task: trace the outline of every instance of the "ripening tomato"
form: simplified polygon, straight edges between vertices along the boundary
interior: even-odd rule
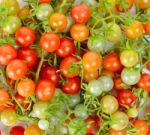
[[[24,135],[24,129],[25,131],[24,127],[18,125],[18,126],[11,127],[10,132],[9,130],[10,134],[11,135]]]
[[[51,81],[47,80],[40,80],[37,84],[35,93],[36,93],[37,98],[41,101],[47,101],[53,98],[55,91],[55,87],[53,83]]]
[[[120,105],[124,105],[131,106],[133,102],[134,103],[136,101],[136,97],[133,93],[132,91],[128,90],[121,90],[118,94],[117,98]]]
[[[79,72],[79,71],[78,67],[73,67],[73,64],[75,64],[79,61],[78,60],[76,57],[72,56],[69,56],[65,58],[61,61],[60,66],[61,73],[64,77],[68,78],[72,78],[77,76]]]
[[[149,130],[147,134],[145,135],[150,135],[150,127]]]
[[[122,81],[121,77],[115,77],[114,80],[114,86],[115,90],[121,90],[125,89],[126,84]]]
[[[4,89],[0,89],[0,106],[4,105],[5,104],[6,104],[9,99],[9,95],[7,91]]]
[[[133,23],[128,26],[125,26],[124,28],[124,32],[127,37],[131,39],[133,39],[141,37],[143,33],[143,29],[144,31],[142,23],[138,21],[134,21]]]
[[[56,86],[58,86],[59,82],[59,73],[57,71],[56,67],[52,66],[48,66],[46,67],[41,70],[40,77],[41,79],[45,79],[49,80]]]
[[[49,21],[51,28],[55,30],[63,31],[67,26],[67,18],[64,14],[60,13],[55,13],[51,15]]]
[[[146,34],[150,35],[150,21],[149,21],[143,25],[144,27],[144,31],[145,29]]]
[[[49,3],[53,0],[39,0],[40,3]]]
[[[150,0],[137,0],[138,7],[141,9],[145,9],[150,8]]]
[[[34,31],[29,27],[22,27],[16,31],[15,37],[16,41],[18,44],[19,45],[23,47],[26,47],[32,45],[34,42],[36,37]]]
[[[114,77],[115,73],[111,71],[105,70],[107,69],[102,69],[101,74],[101,76],[108,76],[112,78]]]
[[[103,60],[104,67],[106,70],[114,72],[118,72],[122,70],[123,67],[120,61],[120,58],[118,54],[114,52],[112,53],[110,53],[104,57],[104,62]]]
[[[7,65],[6,69],[6,73],[9,78],[13,80],[17,80],[20,79],[26,75],[27,71],[27,66],[24,61],[17,59],[16,59],[12,61]]]
[[[60,41],[60,46],[56,52],[57,56],[62,57],[66,57],[72,55],[74,53],[75,53],[76,48],[75,47],[74,43],[71,39],[67,38],[62,38]]]
[[[44,33],[41,38],[40,40],[40,44],[43,49],[48,52],[54,52],[59,48],[60,44],[60,39],[58,35],[53,33]]]
[[[137,84],[137,86],[143,89],[143,90],[150,91],[150,75],[145,73],[143,74],[142,74],[141,78]]]
[[[134,1],[135,0],[122,0],[124,1],[119,0],[116,4],[116,10],[119,12],[125,12],[129,10],[133,7]]]
[[[109,131],[109,135],[127,135],[127,131],[125,129],[121,130],[115,130],[111,128]]]
[[[7,65],[13,60],[17,57],[17,50],[12,46],[7,44],[3,44],[5,45],[0,46],[0,64],[3,65]]]
[[[135,120],[135,122],[133,124],[136,129],[136,135],[146,135],[148,133],[149,129],[149,125],[146,121],[142,120]]]
[[[24,6],[19,10],[18,15],[19,18],[23,18],[23,19],[28,17],[30,14],[30,10],[28,6]]]
[[[24,97],[28,97],[32,95],[34,93],[35,89],[35,82],[30,79],[25,79],[27,80],[22,80],[18,83],[17,90],[19,94],[20,95]]]
[[[75,5],[71,10],[71,16],[75,22],[75,23],[79,24],[83,24],[87,22],[90,18],[90,13],[91,15],[90,10],[90,9],[86,4],[82,3],[83,4]]]
[[[62,91],[67,94],[75,95],[75,94],[79,93],[80,89],[80,84],[81,86],[80,82],[81,80],[77,77],[73,77],[75,78],[68,78],[66,82],[63,84],[62,85]]]
[[[74,40],[79,42],[87,40],[89,36],[89,32],[90,34],[88,27],[82,24],[75,24],[71,26],[70,31],[71,36]]]
[[[37,126],[39,125],[31,125],[25,129],[24,134],[25,135],[43,135],[43,134],[42,130]]]
[[[99,55],[95,52],[88,52],[84,54],[83,57],[83,64],[84,70],[88,71],[86,72],[91,72],[95,71],[99,69],[101,65],[101,59]]]

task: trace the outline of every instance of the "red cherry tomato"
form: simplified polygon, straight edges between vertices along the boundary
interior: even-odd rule
[[[37,64],[38,60],[37,54],[35,50],[31,49],[32,48],[24,47],[26,48],[22,48],[18,50],[18,59],[24,60],[29,68],[35,66]]]
[[[140,81],[137,83],[137,86],[143,89],[143,90],[150,91],[150,75],[148,74],[144,74],[146,73],[142,74]]]
[[[117,97],[118,101],[120,105],[125,105],[130,106],[134,101],[135,103],[136,97],[130,90],[123,90],[121,91],[120,91]]]
[[[76,57],[72,56],[69,56],[65,58],[61,61],[60,66],[61,73],[64,77],[68,78],[72,78],[77,76],[78,74],[78,68],[74,68],[73,71],[70,72],[72,64],[74,64],[78,62],[78,59]]]
[[[40,40],[40,44],[43,49],[48,52],[54,52],[59,48],[60,44],[60,39],[58,35],[53,33],[44,33],[41,38]]]
[[[84,4],[75,5],[71,10],[71,16],[76,23],[79,24],[83,24],[87,22],[89,20],[90,16],[91,12],[90,14],[90,9],[87,5],[83,3]]]
[[[73,95],[78,93],[80,90],[80,84],[81,86],[80,82],[81,80],[77,77],[73,77],[75,78],[71,78],[67,79],[67,80],[62,86],[62,90],[64,93]]]
[[[149,130],[147,134],[145,135],[150,135],[150,127]]]
[[[47,101],[53,98],[55,90],[55,86],[54,85],[51,81],[47,80],[40,80],[37,84],[36,88],[36,92],[35,92],[38,99],[42,101]]]
[[[104,62],[103,60],[104,67],[105,69],[113,72],[117,72],[121,71],[123,67],[120,61],[120,58],[118,54],[114,52],[112,53],[110,53],[104,57]]]
[[[74,43],[71,39],[67,38],[62,38],[60,42],[60,46],[56,52],[56,54],[60,57],[66,57],[72,55],[74,53],[75,53],[76,48],[75,47]]]
[[[49,3],[53,0],[39,0],[40,3]]]
[[[15,126],[11,128],[10,131],[10,135],[24,135],[24,129],[25,131],[24,127],[20,126]]]
[[[16,41],[20,46],[25,47],[29,46],[33,44],[36,38],[36,36],[33,30],[29,27],[22,27],[16,31],[15,37]]]
[[[13,80],[17,80],[20,79],[26,75],[27,71],[27,66],[24,61],[16,59],[17,60],[14,60],[8,64],[7,68],[6,69],[6,73],[9,78]]]
[[[49,80],[56,86],[58,86],[59,82],[59,75],[57,71],[56,67],[52,66],[54,67],[50,66],[48,66],[44,68],[41,70],[40,76],[42,80],[43,79]]]
[[[5,65],[7,65],[13,60],[17,57],[17,51],[13,46],[6,44],[1,46],[0,47],[0,64]]]
[[[114,79],[114,86],[115,90],[123,90],[125,87],[126,86],[121,79],[121,77],[117,77],[115,78]]]
[[[146,23],[142,26],[144,26],[144,31],[145,29],[146,34],[150,35],[150,21]]]

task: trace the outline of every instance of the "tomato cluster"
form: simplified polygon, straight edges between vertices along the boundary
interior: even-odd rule
[[[6,130],[2,134],[19,135],[107,135],[150,135],[150,110],[146,109],[150,107],[148,103],[150,100],[150,0],[79,0],[27,0],[24,7],[20,8],[17,0],[3,0],[0,3],[0,99],[0,118]],[[145,110],[141,117],[141,110]]]

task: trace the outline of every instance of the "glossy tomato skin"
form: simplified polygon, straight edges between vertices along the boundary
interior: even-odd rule
[[[90,9],[86,4],[82,3],[82,4],[77,5],[72,8],[71,11],[71,16],[75,22],[75,23],[79,24],[83,24],[87,22],[89,20],[90,16],[91,12],[90,14]]]
[[[114,72],[118,72],[122,70],[123,67],[120,61],[120,58],[118,54],[114,52],[112,53],[110,53],[104,57],[104,62],[103,60],[104,67],[106,70]]]
[[[145,9],[150,8],[150,1],[148,0],[137,0],[138,7],[141,9]]]
[[[17,59],[16,59],[12,61],[7,65],[6,69],[6,73],[9,78],[13,80],[17,80],[20,79],[26,75],[27,71],[27,66],[24,61]]]
[[[35,42],[36,36],[33,30],[29,27],[22,27],[16,31],[15,37],[16,41],[18,44],[19,45],[23,47],[26,47],[31,45]]]
[[[0,89],[0,106],[4,105],[5,104],[6,104],[9,99],[9,95],[7,91],[4,89]]]
[[[37,84],[35,93],[37,97],[40,101],[47,101],[53,98],[55,91],[55,87],[53,83],[51,81],[47,80],[40,80]]]
[[[78,62],[78,59],[76,57],[72,56],[69,56],[65,58],[61,61],[60,66],[61,73],[64,77],[68,78],[72,78],[77,76],[79,71],[78,72],[78,68],[76,68],[72,71],[74,72],[71,72],[69,71],[73,63],[74,64]]]
[[[143,89],[143,90],[150,91],[150,75],[148,74],[144,74],[146,73],[142,74],[141,78],[137,84],[137,86]]]
[[[3,44],[5,45],[0,46],[0,64],[3,65],[7,65],[13,60],[17,57],[17,50],[12,46],[7,44]]]
[[[66,57],[72,55],[74,52],[75,54],[76,49],[74,43],[71,39],[67,38],[62,38],[60,41],[60,46],[56,52],[57,56],[62,57]]]
[[[146,23],[142,26],[144,26],[144,31],[145,29],[146,34],[150,35],[150,21]]]
[[[109,131],[109,135],[127,135],[127,131],[125,129],[121,130],[115,130],[111,128]]]
[[[79,42],[84,41],[88,39],[90,33],[89,30],[85,25],[81,24],[75,24],[71,26],[70,30],[70,34],[71,36],[74,40]]]
[[[58,35],[53,33],[44,33],[41,38],[40,40],[40,44],[43,49],[48,52],[54,52],[59,48],[60,44],[60,39]]]
[[[125,26],[124,31],[125,34],[128,38],[133,39],[141,37],[143,33],[143,29],[144,31],[142,23],[138,21],[134,21],[131,25],[127,26]]]
[[[80,84],[81,86],[80,82],[81,80],[77,77],[73,77],[75,78],[71,78],[67,79],[67,80],[62,86],[62,91],[67,94],[75,95],[75,94],[79,93],[80,89]]]
[[[120,105],[124,105],[131,106],[133,102],[134,103],[136,100],[136,96],[129,90],[123,90],[121,91],[120,91],[117,97],[118,101],[118,102]]]
[[[46,67],[41,70],[40,77],[42,79],[50,80],[55,86],[58,86],[59,82],[60,77],[59,79],[59,73],[57,71],[56,67],[52,66],[48,66]]]
[[[143,120],[135,120],[135,122],[133,124],[136,129],[136,135],[146,135],[147,134],[149,130],[149,126],[147,122]]]
[[[38,60],[37,54],[36,51],[30,48],[26,47],[19,49],[17,55],[18,59],[23,60],[24,60],[29,68],[33,67],[37,64]]]
[[[11,128],[10,131],[10,135],[24,135],[24,129],[25,131],[24,127],[20,126],[15,126]]]

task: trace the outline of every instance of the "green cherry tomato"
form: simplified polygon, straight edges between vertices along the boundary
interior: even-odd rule
[[[41,20],[48,19],[53,11],[53,7],[52,9],[51,5],[47,4],[41,4],[37,7],[36,11],[36,15],[37,19]]]
[[[40,120],[39,120],[38,124],[39,128],[43,130],[47,130],[49,127],[49,121],[42,119]]]
[[[18,28],[19,29],[21,26],[21,22],[19,18],[15,16],[8,16],[5,21],[2,27],[4,31],[5,32],[9,34],[14,34]]]
[[[69,98],[69,106],[72,107],[76,106],[80,101],[81,99],[79,94],[75,95],[71,95]]]
[[[125,129],[128,125],[129,121],[128,117],[124,112],[118,111],[114,113],[113,113],[111,117],[112,121],[111,126],[112,129],[117,130],[121,130]]]
[[[112,89],[114,85],[114,83],[111,77],[107,76],[102,76],[98,79],[101,83],[102,81],[103,87],[103,91],[107,91],[105,92],[112,90]]]
[[[45,119],[46,115],[46,111],[48,107],[48,103],[46,102],[39,101],[35,103],[33,107],[33,112],[35,116],[36,117],[37,117],[41,119]]]
[[[8,126],[12,126],[12,125],[16,124],[17,120],[17,115],[15,111],[11,109],[8,109],[1,112],[1,121],[4,125]]]
[[[131,68],[124,68],[121,73],[121,78],[124,83],[128,85],[135,85],[140,79],[141,75],[139,70]]]
[[[107,95],[105,96],[101,99],[102,112],[103,111],[105,113],[110,115],[118,110],[119,106],[117,99],[113,96],[111,95]]]
[[[120,41],[122,34],[120,26],[115,23],[108,23],[107,26],[107,28],[110,32],[107,33],[107,37],[108,41],[112,42],[116,42]]]
[[[19,9],[19,5],[17,1],[18,0],[2,0],[2,3],[0,4],[4,5],[5,8],[8,9],[9,13],[9,15],[16,15],[18,13]]]
[[[134,50],[125,50],[121,53],[120,58],[122,65],[124,65],[126,67],[131,67],[135,66],[138,62],[139,58],[138,57],[138,53]]]
[[[138,115],[138,110],[135,108],[129,108],[127,112],[127,115],[132,118],[136,118]]]
[[[88,44],[88,49],[92,51],[94,51],[98,53],[102,52],[103,51],[105,46],[105,42],[103,40],[100,36],[92,36],[88,39],[87,46]]]

